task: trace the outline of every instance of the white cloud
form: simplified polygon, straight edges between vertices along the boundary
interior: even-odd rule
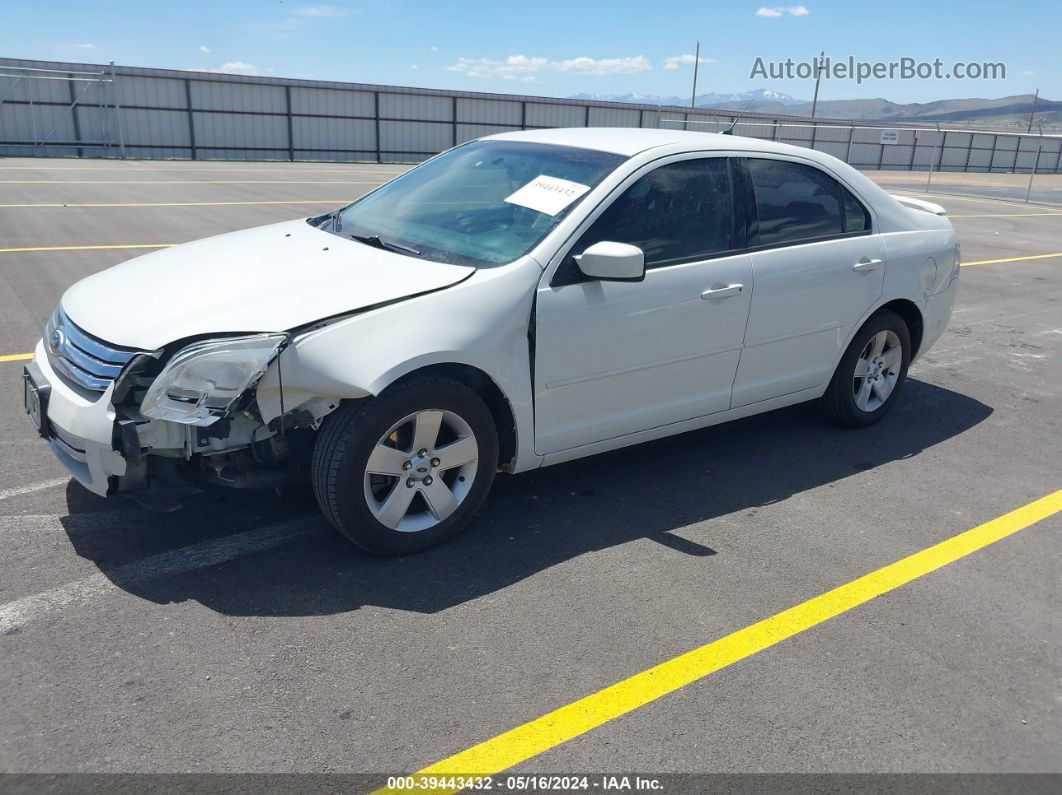
[[[431,46],[430,49],[431,52],[437,52],[439,51],[439,47],[435,46]]]
[[[411,64],[409,68],[412,70],[417,70],[420,68],[418,64]]]
[[[522,55],[510,55],[504,60],[485,58],[472,59],[462,57],[446,69],[466,74],[471,77],[483,78],[500,77],[504,79],[515,79],[519,76],[546,71],[569,72],[592,75],[631,74],[647,71],[652,68],[649,60],[644,55],[596,59],[584,56],[569,59],[553,60],[542,57],[529,57]]]
[[[329,4],[319,4],[315,5],[300,6],[293,9],[292,13],[297,16],[315,18],[340,18],[348,16],[353,13],[353,9],[338,6]]]
[[[703,56],[698,59],[694,54],[683,54],[676,56],[671,56],[665,59],[663,67],[666,70],[673,70],[678,69],[680,65],[689,65],[698,62],[702,64],[707,63],[714,63],[715,59]]]
[[[95,45],[91,43],[75,43],[71,44],[65,44],[59,45],[60,47],[78,49],[95,49]]]
[[[1025,76],[1032,76],[1036,73],[1032,70],[1025,70],[1021,73]]]
[[[756,16],[767,18],[774,18],[781,17],[785,15],[796,16],[805,16],[810,14],[809,9],[802,5],[785,7],[778,6],[770,7],[760,7],[755,13]]]
[[[205,70],[211,72],[232,74],[249,75],[255,75],[259,74],[259,69],[254,65],[240,61],[224,62],[220,67],[213,69]]]
[[[211,51],[210,50],[207,46],[203,45],[199,47],[199,51],[203,53],[208,53]]]

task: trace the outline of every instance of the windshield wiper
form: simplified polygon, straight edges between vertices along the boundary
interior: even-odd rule
[[[367,245],[385,250],[390,250],[415,256],[421,256],[421,252],[413,248],[382,239],[379,235],[361,236],[351,234],[348,238]]]

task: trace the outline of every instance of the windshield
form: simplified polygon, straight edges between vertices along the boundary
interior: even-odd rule
[[[593,150],[523,142],[479,141],[462,146],[419,166],[340,211],[330,227],[336,234],[411,256],[450,263],[489,267],[509,263],[529,251],[605,176],[626,159],[622,156]]]

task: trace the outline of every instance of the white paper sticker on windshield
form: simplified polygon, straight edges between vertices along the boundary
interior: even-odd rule
[[[532,209],[554,217],[589,190],[589,186],[563,179],[544,175],[540,175],[506,198],[505,201]]]

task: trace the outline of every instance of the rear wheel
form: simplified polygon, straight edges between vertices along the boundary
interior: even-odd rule
[[[369,552],[386,555],[408,554],[439,544],[459,532],[478,510],[492,484],[498,456],[497,434],[489,409],[474,391],[454,380],[430,376],[405,382],[375,398],[348,404],[326,418],[314,450],[312,476],[315,494],[324,514],[340,532]]]
[[[851,427],[864,427],[877,421],[887,414],[900,392],[905,381],[911,353],[909,330],[904,320],[892,311],[882,311],[871,318],[855,336],[841,360],[821,403],[826,415],[837,423]]]

